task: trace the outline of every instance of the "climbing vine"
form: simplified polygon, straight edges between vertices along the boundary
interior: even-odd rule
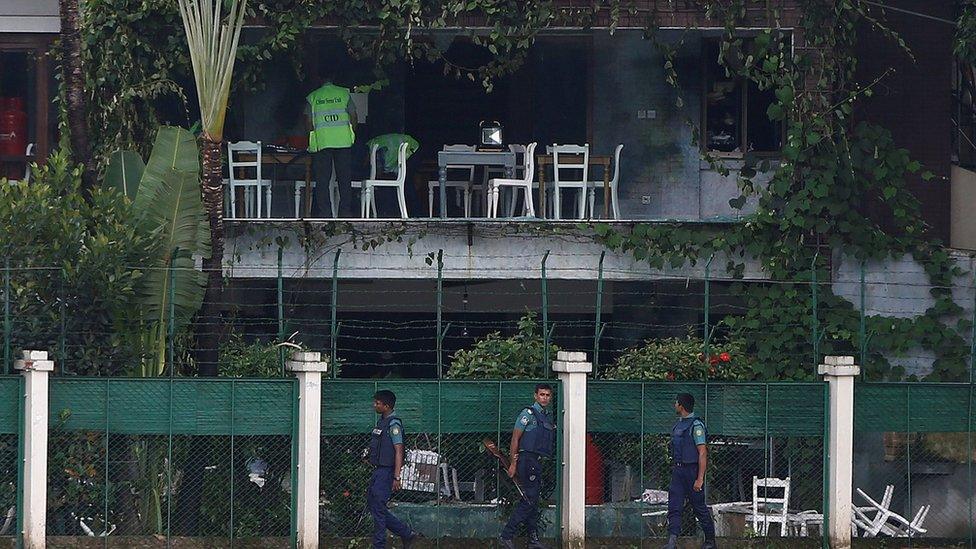
[[[962,274],[945,251],[927,235],[916,200],[906,184],[906,175],[920,173],[925,180],[933,177],[903,149],[897,148],[887,130],[855,119],[855,103],[871,95],[873,83],[861,85],[853,78],[858,64],[854,51],[858,25],[872,24],[907,51],[907,45],[860,2],[805,1],[798,31],[790,35],[775,29],[762,31],[746,40],[737,30],[746,18],[746,1],[708,3],[707,16],[726,23],[718,60],[728,73],[773,91],[776,99],[767,112],[769,119],[784,123],[785,137],[778,167],[746,153],[738,179],[741,195],[729,203],[739,209],[753,196],[758,204],[756,212],[732,228],[695,229],[663,225],[639,225],[626,233],[598,225],[597,237],[611,248],[628,251],[655,267],[693,262],[722,251],[728,259],[727,271],[734,277],[741,276],[745,257],[758,260],[773,284],[739,284],[733,289],[743,296],[747,312],[726,322],[733,332],[746,335],[766,377],[804,379],[813,375],[811,349],[819,345],[819,354],[854,354],[863,347],[878,351],[865,353],[865,372],[870,378],[902,377],[906,373],[887,359],[921,347],[936,357],[929,380],[962,379],[968,370],[968,349],[961,335],[970,329],[969,320],[954,322],[961,311],[951,297],[952,278]],[[819,300],[815,324],[811,280],[828,281],[834,260],[875,261],[901,257],[906,253],[925,266],[935,304],[916,319],[868,316],[862,329],[860,314],[851,303],[832,293],[829,285],[818,285]],[[662,44],[649,32],[652,42],[663,50],[668,83],[678,89],[678,76],[673,67],[674,47]],[[706,154],[705,158],[719,173],[731,173],[721,160]],[[755,181],[759,171],[772,171],[772,180],[762,186]],[[791,48],[790,40],[802,40],[801,48]]]

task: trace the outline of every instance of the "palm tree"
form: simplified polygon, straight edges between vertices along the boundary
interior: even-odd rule
[[[61,62],[62,77],[65,88],[65,97],[67,108],[67,118],[72,155],[75,162],[83,165],[82,182],[82,193],[87,199],[96,185],[96,174],[94,168],[88,129],[84,85],[85,84],[82,61],[80,25],[79,0],[59,0],[62,57]]]
[[[223,197],[221,144],[232,75],[245,11],[246,0],[179,0],[179,7],[187,37],[202,122],[201,146],[202,160],[202,198],[210,226],[211,255],[203,260],[203,269],[207,276],[207,283],[203,306],[198,318],[196,334],[196,357],[200,375],[216,376],[221,323],[220,308],[222,289],[222,262],[224,250],[223,213]],[[221,11],[224,3],[229,4],[227,19],[223,20]]]

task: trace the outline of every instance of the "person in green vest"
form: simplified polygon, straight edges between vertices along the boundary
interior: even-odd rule
[[[316,182],[312,204],[312,215],[316,217],[331,217],[331,204],[330,182],[334,166],[339,194],[338,217],[353,217],[351,178],[351,148],[355,140],[355,127],[357,123],[356,109],[349,89],[335,84],[330,71],[324,70],[320,72],[319,87],[307,96],[306,119],[309,135],[309,152],[312,153]]]

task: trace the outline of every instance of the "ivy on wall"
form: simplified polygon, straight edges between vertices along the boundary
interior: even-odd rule
[[[843,257],[860,261],[879,261],[910,255],[925,267],[935,304],[915,319],[869,316],[862,331],[860,314],[851,303],[832,293],[829,285],[818,286],[817,324],[820,354],[856,354],[863,344],[870,350],[862,367],[869,378],[903,378],[905,370],[893,367],[888,359],[921,347],[936,356],[929,380],[957,380],[966,378],[970,356],[963,336],[972,327],[950,295],[953,278],[963,275],[943,248],[927,236],[917,201],[906,184],[906,175],[922,172],[922,166],[894,143],[887,129],[855,120],[855,103],[871,95],[874,82],[861,86],[854,77],[858,61],[854,53],[858,27],[872,25],[907,50],[908,46],[861,2],[804,1],[801,22],[795,35],[768,29],[746,41],[737,31],[745,19],[746,1],[707,3],[709,17],[726,23],[718,59],[728,73],[754,82],[763,90],[773,90],[776,100],[766,112],[770,119],[784,122],[785,134],[780,163],[766,186],[754,183],[757,172],[771,168],[747,153],[738,180],[742,195],[729,203],[740,209],[751,195],[758,200],[757,211],[732,229],[702,231],[678,227],[638,225],[626,234],[606,226],[597,227],[598,238],[612,248],[627,251],[655,266],[699,260],[721,250],[730,258],[728,272],[741,277],[744,257],[756,258],[774,284],[739,284],[747,308],[744,315],[726,321],[733,332],[749,336],[750,346],[764,368],[763,377],[799,379],[812,377],[814,319],[811,280],[829,281],[832,261]],[[672,63],[674,48],[652,41],[663,50],[669,84],[680,86]],[[718,172],[731,173],[721,160],[706,154],[705,158]],[[803,40],[802,48],[790,48],[793,39]]]

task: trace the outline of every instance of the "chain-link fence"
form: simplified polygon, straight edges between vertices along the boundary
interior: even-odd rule
[[[22,475],[21,464],[22,416],[20,396],[23,392],[23,382],[21,376],[0,376],[0,540],[7,538],[16,538],[21,526],[20,503],[21,493],[19,489]]]
[[[598,376],[620,378],[619,366],[641,361],[653,349],[695,346],[710,359],[728,350],[737,360],[736,368],[717,367],[673,372],[675,380],[816,380],[816,365],[825,355],[853,355],[867,380],[969,381],[973,371],[971,324],[976,313],[976,291],[969,273],[946,274],[933,281],[926,273],[946,267],[940,263],[909,260],[870,263],[821,257],[789,280],[770,280],[760,272],[730,273],[722,260],[654,272],[639,264],[606,266],[588,254],[569,252],[531,258],[517,253],[477,255],[493,278],[474,278],[470,258],[438,253],[416,250],[411,254],[388,251],[372,266],[351,251],[312,256],[270,247],[245,267],[229,266],[227,284],[217,303],[202,304],[221,313],[221,336],[208,341],[200,335],[201,320],[191,323],[183,304],[192,300],[181,269],[161,273],[145,266],[126,267],[139,277],[176,282],[171,292],[178,305],[172,312],[166,306],[151,320],[133,312],[143,303],[134,297],[102,299],[133,288],[100,287],[64,268],[22,267],[5,260],[0,272],[3,372],[10,372],[20,348],[48,349],[60,375],[139,375],[167,370],[163,363],[175,362],[175,372],[190,375],[202,371],[205,360],[218,360],[216,372],[225,376],[260,377],[284,374],[284,351],[273,346],[287,339],[336,358],[338,377],[452,378],[452,369],[473,348],[493,335],[590,353]],[[664,371],[640,371],[626,379],[666,380]],[[544,356],[534,364],[542,368],[531,377],[546,377]]]
[[[52,379],[50,389],[51,428],[48,449],[48,500],[47,533],[53,544],[65,536],[96,537],[106,547],[167,547],[180,538],[196,538],[209,547],[227,547],[245,542],[265,547],[289,547],[292,531],[293,430],[297,421],[294,409],[296,397],[294,380]]]
[[[862,383],[855,386],[854,435],[854,501],[857,530],[861,537],[897,537],[897,545],[911,547],[974,546],[976,491],[974,480],[974,438],[976,431],[974,384]]]
[[[322,421],[322,473],[321,544],[326,547],[368,547],[374,524],[365,503],[371,467],[361,459],[377,417],[371,406],[376,390],[389,389],[397,395],[396,410],[404,425],[406,458],[402,475],[404,489],[394,494],[391,511],[438,546],[453,546],[468,541],[479,545],[497,537],[519,497],[513,484],[499,468],[496,459],[486,452],[483,443],[486,439],[497,444],[507,455],[512,429],[521,410],[532,405],[536,383],[525,381],[333,381],[324,382]],[[555,459],[543,462],[540,537],[559,540],[559,468]],[[555,400],[552,409],[559,411],[559,384],[554,382]],[[561,438],[557,436],[557,457]]]
[[[587,425],[587,537],[596,540],[640,540],[642,547],[658,547],[668,535],[668,489],[671,477],[670,434],[676,419],[674,405],[676,393],[687,392],[696,397],[695,413],[704,418],[708,433],[708,463],[705,491],[719,538],[742,540],[762,538],[762,543],[792,547],[821,546],[824,511],[825,431],[826,385],[818,383],[760,384],[698,384],[595,381],[588,384]],[[763,479],[785,480],[789,490],[786,505],[764,502],[765,498],[783,498],[783,491],[774,494]],[[684,509],[681,536],[700,536],[691,508]],[[786,526],[772,521],[786,515]],[[758,516],[753,515],[753,500],[757,503]]]

